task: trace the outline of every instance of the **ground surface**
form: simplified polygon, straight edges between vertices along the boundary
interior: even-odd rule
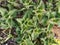
[[[60,26],[59,28],[60,22],[60,6],[59,8],[60,4],[60,0],[0,0],[0,45],[52,45],[54,42],[55,44],[54,37],[58,39],[60,39]]]

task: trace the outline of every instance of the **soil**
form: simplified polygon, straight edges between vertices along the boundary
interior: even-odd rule
[[[15,41],[14,39],[9,39],[8,41],[0,45],[18,45]]]
[[[13,45],[17,45],[17,42],[16,42],[14,38],[16,37],[17,37],[16,31],[15,28],[12,28],[11,30],[11,34],[15,37],[13,38],[11,38],[7,40],[7,41],[2,43],[2,44],[0,42],[0,45]],[[3,29],[0,29],[1,30],[0,33],[0,37],[4,38],[2,39],[0,39],[0,41],[4,40],[7,36],[7,35],[9,32],[9,30],[4,31]]]
[[[54,32],[55,38],[60,39],[60,27],[58,25],[54,25],[52,30],[53,34]]]

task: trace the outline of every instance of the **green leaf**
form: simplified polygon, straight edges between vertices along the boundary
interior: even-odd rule
[[[11,10],[10,10],[7,15],[10,16],[7,18],[12,18],[16,17],[17,10],[15,9]]]
[[[31,40],[27,39],[25,40],[24,41],[25,45],[34,45]]]
[[[0,6],[0,12],[2,16],[6,16],[4,15],[8,12],[7,11],[5,8],[1,8]]]

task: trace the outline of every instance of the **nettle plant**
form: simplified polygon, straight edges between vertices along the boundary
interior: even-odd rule
[[[60,23],[60,1],[58,0],[45,0],[47,1],[43,0],[1,0],[0,3],[1,3],[0,6],[0,29],[3,29],[3,31],[9,30],[9,31],[6,38],[2,40],[0,39],[1,40],[0,43],[4,43],[6,41],[10,38],[14,38],[19,45],[52,45],[54,42],[55,44],[54,40],[54,36],[51,30],[52,30],[53,25],[58,24],[56,25],[60,25],[59,21]],[[15,30],[12,28],[15,28],[17,36],[18,37],[13,37],[15,36],[11,34],[12,29]]]

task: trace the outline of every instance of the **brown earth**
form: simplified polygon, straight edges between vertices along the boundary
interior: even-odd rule
[[[60,27],[58,25],[54,25],[52,31],[54,34],[55,38],[60,39]]]

